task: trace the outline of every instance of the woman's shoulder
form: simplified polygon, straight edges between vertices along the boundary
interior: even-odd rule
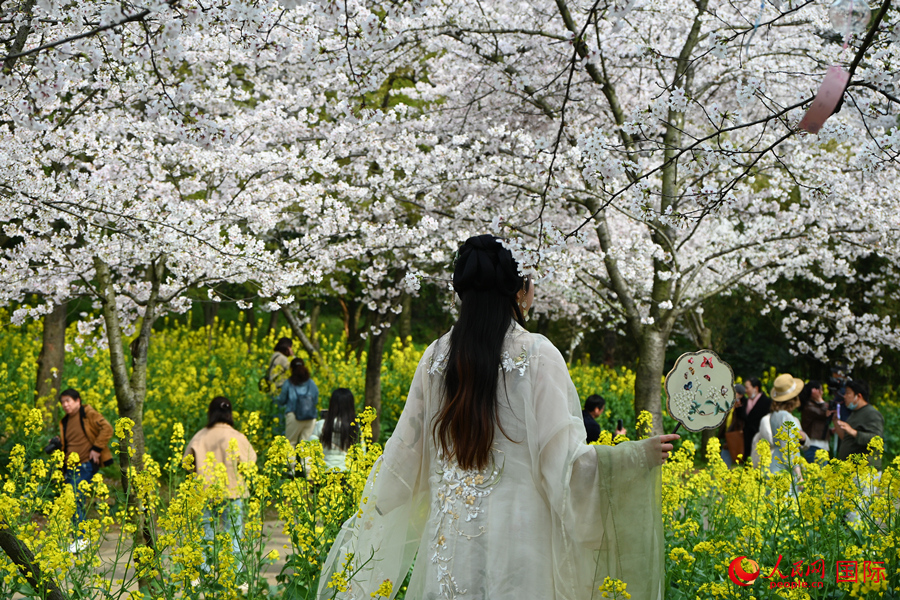
[[[441,374],[446,366],[450,343],[451,328],[448,332],[432,342],[423,353],[419,364],[423,366],[427,369],[428,375]]]
[[[565,364],[565,360],[556,346],[545,336],[539,333],[530,332],[519,324],[514,322],[503,349],[510,352],[515,351],[518,356],[524,354],[544,362],[552,362]]]

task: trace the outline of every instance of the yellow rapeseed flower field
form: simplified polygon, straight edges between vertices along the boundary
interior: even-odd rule
[[[68,598],[148,599],[205,598],[311,598],[317,586],[319,570],[342,523],[356,511],[367,475],[382,447],[368,435],[348,452],[345,470],[328,469],[318,442],[304,442],[293,448],[278,432],[278,412],[257,386],[277,333],[257,341],[240,321],[196,329],[169,322],[154,333],[145,424],[148,451],[142,470],[130,472],[127,492],[118,479],[117,467],[109,467],[82,486],[90,499],[88,518],[76,532],[72,525],[76,497],[62,478],[62,452],[46,455],[40,451],[48,438],[41,401],[32,394],[41,331],[38,325],[10,326],[6,314],[0,314],[6,332],[0,344],[0,423],[5,456],[0,459],[0,528],[23,544],[36,570],[23,573],[6,553],[0,552],[0,598],[23,597],[43,598],[56,587]],[[705,466],[700,467],[695,443],[685,439],[663,469],[663,516],[666,534],[666,597],[670,600],[723,598],[766,599],[900,598],[900,458],[876,472],[864,458],[802,465],[802,481],[788,468],[773,475],[765,466],[772,456],[761,446],[762,466],[729,469],[722,461],[717,439],[708,446]],[[192,459],[182,460],[186,436],[203,426],[209,398],[222,393],[233,400],[238,426],[258,450],[258,462],[239,465],[246,485],[241,536],[222,526],[211,540],[204,539],[204,511],[225,511],[224,470],[209,483],[193,475]],[[114,454],[130,452],[131,422],[115,419],[115,402],[105,351],[90,339],[79,345],[75,329],[69,332],[65,386],[75,387],[115,424]],[[397,341],[385,352],[382,425],[390,431],[400,413],[422,347]],[[321,338],[323,362],[312,367],[325,406],[331,389],[346,387],[362,400],[362,367],[343,340]],[[624,414],[633,397],[634,374],[627,369],[577,364],[570,369],[581,396],[599,392],[608,398],[613,414]],[[261,570],[275,555],[265,549],[265,521],[276,522],[289,539],[277,587],[270,587]],[[609,578],[593,596],[597,598],[630,598],[626,584]],[[115,565],[100,561],[96,551],[102,540],[117,542]],[[404,581],[385,581],[378,594],[403,598]],[[80,533],[91,551],[70,554],[69,547]],[[358,416],[364,435],[375,416],[369,409]],[[338,579],[328,582],[336,592],[347,584]],[[649,414],[628,420],[641,423],[645,431]],[[614,443],[607,431],[600,443]],[[878,439],[871,451],[883,451]]]

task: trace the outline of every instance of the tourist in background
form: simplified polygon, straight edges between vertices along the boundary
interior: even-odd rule
[[[232,550],[238,572],[242,569],[243,563],[239,542],[243,534],[243,499],[249,495],[249,491],[237,467],[240,462],[256,462],[257,454],[247,438],[234,428],[233,411],[230,401],[225,396],[218,396],[211,401],[208,408],[207,425],[195,434],[185,448],[184,456],[193,455],[194,469],[197,475],[203,478],[205,487],[209,489],[224,483],[221,498],[204,508],[202,520],[204,532],[204,541],[213,542],[218,531],[226,531],[230,534]],[[209,572],[215,561],[215,553],[207,550],[206,561],[203,566],[204,571]],[[224,464],[226,479],[223,483],[217,477],[215,468],[218,464]],[[236,456],[230,448],[233,442],[236,448]]]
[[[884,437],[884,419],[882,415],[869,401],[869,393],[868,385],[861,381],[848,381],[845,388],[844,405],[852,412],[845,422],[834,416],[835,432],[839,439],[837,458],[844,460],[854,454],[864,454],[868,452],[868,445],[874,437]],[[869,461],[871,465],[880,470],[882,464],[880,455],[877,459]]]
[[[316,422],[314,434],[312,439],[318,439],[322,445],[325,462],[329,468],[345,469],[346,463],[346,454],[351,445],[357,442],[359,438],[359,429],[356,423],[355,403],[353,393],[348,388],[337,388],[331,395],[325,418]]]
[[[815,455],[818,450],[824,450],[827,456],[829,449],[829,443],[832,435],[831,431],[832,423],[831,418],[835,411],[829,409],[823,397],[822,383],[816,380],[812,380],[805,385],[800,395],[801,427],[808,436],[807,444],[801,453],[807,462],[812,463],[816,459]]]
[[[766,415],[760,420],[758,431],[752,440],[752,458],[754,466],[758,466],[757,444],[761,439],[770,445],[772,458],[769,469],[772,474],[792,468],[797,483],[801,480],[801,471],[799,446],[806,444],[807,435],[802,429],[800,421],[791,413],[800,406],[799,396],[804,386],[803,381],[788,374],[782,374],[774,380],[771,393],[771,402],[772,412]],[[792,440],[779,440],[778,433],[780,429],[790,427],[789,422],[799,434],[799,441],[796,446],[792,446]]]
[[[65,415],[59,423],[60,433],[58,446],[65,454],[64,470],[66,483],[72,486],[76,503],[76,510],[73,517],[76,533],[76,538],[69,547],[69,552],[76,553],[84,550],[88,547],[88,543],[79,527],[86,517],[87,504],[85,495],[79,488],[80,482],[89,482],[102,466],[107,466],[113,463],[111,451],[108,446],[113,434],[113,429],[107,420],[94,408],[83,403],[79,391],[69,388],[60,393],[59,401]],[[69,468],[70,457],[74,457],[78,465],[73,468]]]
[[[738,458],[744,454],[744,423],[741,408],[746,401],[746,387],[742,384],[736,384],[734,388],[735,394],[735,400],[725,420],[720,426],[718,434],[721,444],[720,455],[727,466],[731,467],[738,462]]]
[[[288,378],[290,374],[290,361],[294,355],[292,347],[292,339],[287,337],[283,337],[278,340],[275,346],[267,368],[266,375],[260,383],[260,389],[274,395],[279,394],[284,383]]]
[[[597,421],[602,415],[605,410],[606,400],[597,394],[593,394],[586,399],[584,408],[582,414],[586,432],[586,443],[596,442],[599,439],[601,431],[601,427]],[[617,427],[614,436],[625,435],[627,433],[624,427]]]
[[[282,385],[280,394],[275,402],[284,409],[285,436],[294,447],[300,441],[308,441],[314,432],[315,422],[318,415],[318,389],[302,359],[294,358],[290,363],[290,376]]]
[[[744,424],[743,436],[744,440],[743,456],[745,461],[751,456],[753,438],[758,433],[760,422],[764,416],[770,413],[772,400],[763,393],[759,379],[754,377],[746,380],[743,384],[746,390],[747,398],[738,410],[737,416]]]

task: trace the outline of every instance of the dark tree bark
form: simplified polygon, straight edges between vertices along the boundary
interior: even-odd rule
[[[17,30],[12,44],[8,46],[7,57],[4,61],[3,66],[3,70],[4,74],[9,74],[15,66],[18,59],[14,57],[22,52],[26,44],[28,36],[32,33],[31,22],[33,15],[33,11],[35,0],[27,0],[20,8],[21,24]]]
[[[218,315],[220,307],[220,303],[216,302],[203,302],[203,308],[204,324],[206,327],[210,327],[214,324],[215,320]]]
[[[48,600],[67,600],[67,596],[61,591],[52,577],[42,575],[40,568],[34,561],[34,556],[22,542],[11,532],[6,523],[1,523],[0,528],[0,547],[17,567],[19,571],[37,593]]]
[[[398,333],[405,348],[409,345],[409,339],[412,335],[411,326],[412,308],[412,297],[409,293],[404,293],[401,302],[401,312],[398,324],[399,331]]]
[[[316,303],[313,307],[310,314],[310,341],[317,352],[320,348],[317,335],[318,329],[318,322],[321,311],[321,303]]]
[[[45,407],[50,415],[55,415],[57,405],[56,396],[61,390],[61,385],[65,355],[65,338],[67,302],[55,306],[52,312],[43,317],[42,347],[39,355],[35,391],[37,401],[44,399]]]
[[[358,358],[362,350],[364,344],[360,334],[360,323],[363,305],[353,300],[347,301],[339,299],[342,309],[344,325],[344,330],[347,337],[349,348]]]
[[[246,341],[248,354],[252,352],[253,343],[256,332],[255,311],[253,306],[252,306],[244,311],[247,325],[247,334]]]
[[[371,406],[376,411],[376,418],[372,424],[373,441],[378,441],[380,433],[381,389],[381,371],[384,349],[390,327],[387,323],[378,334],[369,336],[369,345],[366,362],[365,377],[365,406]]]
[[[635,416],[646,409],[653,417],[653,435],[660,435],[663,431],[662,409],[660,400],[662,391],[661,376],[664,366],[666,345],[668,338],[668,332],[659,330],[653,327],[647,327],[640,342],[640,358],[635,375]]]
[[[277,334],[279,318],[280,312],[271,312],[267,327],[264,333],[264,337],[268,337],[270,335],[274,332]]]

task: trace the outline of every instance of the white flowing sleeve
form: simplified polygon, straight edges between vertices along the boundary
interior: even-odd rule
[[[658,439],[622,443],[614,447],[587,445],[579,400],[564,360],[555,347],[547,342],[540,345],[539,366],[534,375],[534,427],[542,490],[553,512],[553,542],[554,577],[562,588],[557,590],[560,597],[583,598],[600,598],[599,587],[607,576],[624,581],[632,598],[655,600],[662,598],[664,555],[661,507],[661,456]]]
[[[365,485],[359,511],[344,524],[333,545],[321,572],[317,598],[322,599],[340,599],[371,600],[372,594],[386,580],[390,580],[393,587],[392,598],[396,595],[412,564],[428,514],[428,500],[421,479],[425,433],[425,397],[429,384],[427,365],[431,352],[430,348],[423,356],[415,373],[407,400],[398,423],[383,452],[373,466]],[[339,574],[338,580],[346,582],[345,592],[329,586],[335,573]]]

